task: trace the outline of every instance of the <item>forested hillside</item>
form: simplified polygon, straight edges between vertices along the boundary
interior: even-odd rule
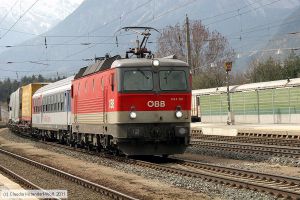
[[[16,90],[20,87],[31,83],[42,82],[53,82],[61,79],[65,77],[58,77],[54,79],[47,79],[42,76],[43,75],[39,75],[37,76],[33,76],[29,77],[25,76],[20,80],[22,81],[13,80],[13,81],[8,78],[4,80],[0,81],[0,102],[7,102],[9,98],[10,94]]]

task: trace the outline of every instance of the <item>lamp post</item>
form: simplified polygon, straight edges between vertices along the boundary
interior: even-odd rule
[[[228,110],[227,125],[231,125],[232,123],[231,107],[230,100],[230,92],[229,87],[230,79],[229,72],[231,71],[232,67],[232,62],[230,61],[226,62],[225,62],[224,66],[225,64],[226,75],[227,91],[227,96]]]

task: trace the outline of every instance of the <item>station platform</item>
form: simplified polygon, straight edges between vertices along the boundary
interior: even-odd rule
[[[25,189],[24,189],[18,184],[9,179],[5,176],[1,174],[0,175],[0,200],[1,198],[3,189],[4,190],[18,190],[22,191],[24,190],[25,192]],[[26,198],[26,200],[39,200],[36,198]],[[22,198],[12,198],[15,200],[20,200],[24,198]],[[10,200],[10,198],[5,198],[5,200]]]
[[[266,137],[287,138],[294,139],[300,139],[300,124],[244,124],[230,125],[218,123],[214,124],[209,123],[191,123],[192,134],[214,135],[229,136],[243,136]]]

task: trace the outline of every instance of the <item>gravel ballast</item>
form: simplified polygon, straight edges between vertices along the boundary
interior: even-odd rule
[[[191,190],[197,192],[208,194],[210,198],[215,199],[253,199],[264,199],[268,200],[275,199],[274,197],[269,195],[244,189],[237,189],[209,182],[203,181],[202,179],[185,177],[155,170],[137,166],[130,164],[123,163],[108,159],[91,155],[89,155],[79,152],[69,150],[57,147],[51,147],[47,145],[29,140],[29,139],[22,138],[13,134],[7,131],[1,133],[0,137],[1,136],[6,139],[14,142],[29,143],[33,144],[35,147],[45,149],[54,152],[70,156],[84,161],[85,162],[90,162],[95,163],[113,168],[128,173],[130,173],[145,177],[152,180],[157,180],[177,187],[186,189]],[[190,152],[202,154],[203,153],[207,154],[208,153],[215,156],[219,154],[212,152],[201,152],[205,150],[193,147],[189,147],[188,152]]]
[[[80,200],[85,199],[97,200],[100,199],[110,199],[109,197],[101,195],[101,194],[83,187],[83,186],[77,184],[43,170],[33,166],[29,164],[7,155],[0,153],[1,159],[1,165],[11,170],[19,175],[35,184],[44,189],[53,189],[68,190],[68,199]]]

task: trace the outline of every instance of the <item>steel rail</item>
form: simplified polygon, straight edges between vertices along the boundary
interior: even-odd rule
[[[210,171],[237,176],[253,178],[270,181],[270,182],[283,183],[287,185],[294,186],[299,186],[298,190],[300,191],[300,178],[296,177],[278,175],[267,173],[258,172],[254,171],[236,168],[230,167],[221,166],[213,164],[205,163],[197,161],[181,159],[174,156],[174,157],[171,158],[176,162],[182,165],[199,169],[209,170]]]
[[[7,175],[11,177],[23,186],[25,186],[27,188],[31,189],[38,190],[48,193],[48,194],[51,198],[52,199],[60,200],[60,198],[54,197],[49,193],[40,187],[33,183],[21,176],[9,169],[1,165],[0,166],[0,171],[1,171]]]
[[[288,198],[293,199],[300,199],[300,187],[298,192],[296,191],[292,191],[291,188],[299,187],[300,183],[300,179],[296,178],[275,175],[256,172],[233,168],[226,167],[222,167],[215,165],[210,164],[206,164],[194,161],[179,160],[178,158],[171,158],[169,163],[171,162],[190,167],[193,167],[203,171],[201,172],[197,172],[189,170],[179,169],[161,164],[156,164],[152,162],[148,162],[139,160],[122,157],[118,157],[110,155],[104,154],[98,154],[81,149],[70,148],[70,147],[58,144],[55,144],[55,146],[71,150],[75,150],[80,152],[94,155],[98,155],[108,159],[112,159],[116,161],[123,162],[130,164],[162,171],[164,172],[176,174],[189,177],[200,178],[209,181],[217,182],[221,184],[229,185],[234,187],[238,187],[268,193],[280,197]],[[272,186],[272,182],[277,185],[282,183],[285,188],[280,188]],[[46,143],[48,145],[52,144]]]
[[[285,146],[300,147],[300,141],[299,139],[295,139],[275,138],[258,137],[236,136],[224,136],[206,135],[202,135],[196,134],[198,135],[192,134],[191,139],[192,141],[203,140],[225,141],[230,142],[253,143],[258,144],[274,145],[279,146]]]
[[[120,192],[104,186],[102,185],[97,184],[87,180],[71,174],[55,168],[35,161],[16,154],[5,150],[1,148],[0,149],[0,153],[2,153],[8,155],[17,159],[25,162],[39,168],[66,179],[76,183],[85,187],[93,190],[102,194],[118,200],[137,200],[137,199],[128,195],[124,194]]]
[[[101,156],[108,159],[112,159],[116,161],[123,162],[130,164],[162,171],[164,172],[176,174],[184,176],[196,178],[200,178],[205,180],[240,188],[243,188],[266,193],[282,198],[300,200],[300,190],[299,186],[300,184],[300,180],[296,178],[280,176],[238,169],[234,168],[215,166],[211,164],[204,164],[199,162],[193,161],[175,160],[172,158],[174,163],[191,167],[198,169],[203,171],[189,170],[179,169],[161,164],[157,164],[150,162],[143,161],[134,159],[130,159],[122,157],[118,157],[105,154],[99,154],[81,149],[71,147],[55,143],[43,142],[44,144],[58,147],[70,150],[74,150],[79,152],[88,154]],[[295,188],[299,190],[294,190]]]
[[[221,184],[228,185],[239,188],[243,188],[266,193],[282,198],[292,199],[299,200],[300,198],[300,190],[299,185],[295,184],[288,185],[282,180],[278,182],[267,179],[258,179],[254,176],[255,172],[249,177],[245,177],[241,174],[237,173],[233,175],[222,172],[221,168],[214,170],[209,170],[207,169],[199,171],[192,170],[180,169],[160,164],[151,163],[143,161],[131,161],[131,163],[140,166],[162,171],[174,174],[176,174],[193,178],[200,178],[212,182],[216,182]],[[279,184],[283,185],[279,187]],[[278,177],[276,180],[280,179]],[[267,175],[264,176],[267,177]]]
[[[295,158],[299,158],[300,156],[300,148],[284,146],[269,145],[257,144],[249,143],[227,142],[223,141],[203,140],[194,140],[190,142],[191,145],[195,145],[205,147],[209,147],[209,149],[224,150],[226,150],[232,152],[250,153],[254,153],[260,155],[273,155],[286,157]]]

